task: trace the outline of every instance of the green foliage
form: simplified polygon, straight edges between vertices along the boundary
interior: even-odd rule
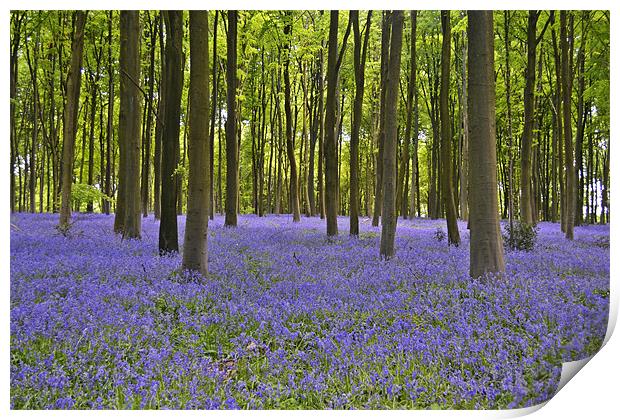
[[[73,185],[71,191],[71,197],[73,201],[78,202],[99,202],[103,200],[113,203],[115,200],[104,193],[94,186],[86,184],[79,183]]]
[[[502,233],[503,241],[505,246],[510,249],[517,250],[528,251],[532,251],[536,243],[538,232],[539,229],[534,225],[529,225],[515,220],[511,229],[510,224],[506,224]]]

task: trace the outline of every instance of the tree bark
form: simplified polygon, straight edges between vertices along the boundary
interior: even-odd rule
[[[151,148],[153,113],[153,105],[155,78],[155,53],[157,38],[157,29],[156,22],[151,21],[150,15],[148,15],[148,21],[150,39],[149,48],[149,58],[148,89],[148,95],[146,107],[147,117],[143,145],[144,145],[143,154],[141,185],[142,213],[143,217],[147,217],[149,208],[149,178],[150,170]]]
[[[208,237],[210,175],[209,118],[204,118],[209,112],[209,64],[208,27],[209,13],[205,11],[192,11],[190,13],[190,78],[189,97],[191,112],[189,116],[189,135],[188,154],[189,162],[187,216],[184,241],[183,262],[183,269],[196,271],[206,278],[208,274],[208,252],[207,241]]]
[[[219,11],[216,10],[213,27],[213,47],[212,70],[212,88],[211,111],[210,133],[209,140],[209,195],[210,199],[209,206],[209,218],[213,221],[215,210],[214,171],[214,154],[215,132],[215,127],[216,111],[218,108],[218,84],[217,61],[217,35],[219,15]]]
[[[397,199],[400,206],[400,213],[405,220],[408,215],[408,206],[409,202],[407,192],[407,184],[409,160],[410,159],[409,146],[411,138],[415,82],[415,73],[417,70],[415,60],[415,32],[414,13],[412,10],[411,15],[411,38],[410,42],[411,46],[410,69],[406,103],[406,118],[404,136],[401,152],[400,170],[398,172]],[[415,192],[412,187],[412,194]]]
[[[589,11],[582,11],[582,17],[581,44],[579,49],[577,61],[578,71],[577,102],[577,127],[575,143],[575,148],[576,166],[575,170],[576,186],[575,226],[580,226],[584,220],[583,208],[584,204],[583,148],[584,135],[589,106],[584,106],[585,76],[585,50],[587,35],[587,23],[589,20]]]
[[[493,11],[468,11],[468,80],[469,92],[468,103],[470,122],[469,154],[472,162],[476,162],[469,170],[470,202],[476,204],[470,206],[470,276],[475,279],[488,273],[501,273],[505,271],[505,266],[499,220],[497,184],[497,161],[496,157],[494,49]]]
[[[10,160],[10,209],[11,213],[15,212],[15,168],[17,152],[17,142],[15,118],[16,105],[15,101],[16,97],[16,91],[19,73],[19,57],[18,53],[21,37],[21,25],[27,12],[13,12],[11,15],[11,23],[12,25],[11,36],[10,77],[10,145],[11,149]]]
[[[402,11],[392,11],[391,16],[391,33],[389,58],[387,68],[387,78],[385,86],[387,100],[385,110],[385,139],[383,161],[383,199],[381,222],[382,226],[380,246],[380,255],[387,260],[394,255],[394,243],[397,224],[396,202],[396,160],[397,144],[399,84],[401,55],[403,24],[404,17]]]
[[[108,11],[108,35],[107,39],[108,45],[108,98],[107,118],[106,141],[106,151],[105,182],[105,193],[107,197],[112,197],[112,187],[111,183],[112,169],[111,165],[112,161],[112,146],[114,134],[114,127],[113,123],[114,113],[114,74],[112,50],[112,11]],[[110,202],[106,200],[104,202],[104,212],[109,215],[110,211]]]
[[[164,95],[164,120],[162,136],[161,189],[161,219],[159,233],[159,251],[161,255],[173,252],[178,252],[178,235],[176,205],[177,201],[176,192],[176,178],[174,172],[178,158],[177,154],[179,146],[181,97],[183,84],[182,46],[183,36],[183,11],[163,11],[166,28]]]
[[[350,11],[350,18],[352,22],[354,34],[354,53],[355,95],[353,107],[353,116],[350,145],[350,235],[359,236],[359,182],[358,178],[359,168],[359,142],[364,90],[364,79],[366,56],[370,30],[372,11],[368,11],[366,22],[366,28],[363,41],[362,40],[359,25],[359,11]]]
[[[163,134],[165,117],[166,81],[166,66],[164,36],[164,20],[163,11],[160,11],[158,18],[158,33],[160,53],[160,63],[159,85],[157,113],[158,117],[156,121],[155,130],[154,163],[153,162],[154,172],[154,192],[153,196],[154,214],[154,219],[158,221],[161,217],[161,193],[162,157]]]
[[[327,236],[338,236],[338,231],[337,217],[338,209],[337,201],[338,197],[338,173],[336,119],[338,96],[337,97],[338,75],[338,10],[331,11],[330,20],[327,73],[327,93],[325,119],[324,153],[325,169],[325,196],[327,227]]]
[[[323,61],[323,48],[319,52],[318,102],[318,110],[319,126],[318,141],[319,145],[318,154],[318,171],[317,175],[318,181],[318,202],[320,219],[325,219],[325,204],[324,173],[324,145],[325,127],[324,94]]]
[[[562,82],[563,108],[565,151],[564,155],[565,159],[566,173],[566,238],[572,240],[574,236],[575,190],[575,174],[573,158],[572,126],[571,115],[571,100],[572,86],[570,74],[569,63],[569,42],[573,41],[568,39],[567,26],[566,20],[567,16],[567,12],[563,9],[560,13],[560,42],[562,67]]]
[[[536,28],[538,17],[538,12],[534,10],[529,11],[527,34],[527,54],[526,81],[524,91],[524,127],[521,145],[521,170],[520,187],[521,191],[520,208],[521,222],[528,225],[533,225],[532,204],[531,186],[532,168],[531,156],[532,152],[534,113],[534,96],[536,53]]]
[[[374,209],[373,213],[372,226],[378,226],[382,210],[383,192],[383,178],[384,168],[383,168],[385,141],[385,125],[386,89],[386,84],[390,51],[389,51],[391,28],[391,23],[384,11],[382,22],[381,49],[380,82],[381,87],[380,98],[380,112],[378,142],[378,152],[376,162],[376,172],[375,195]]]
[[[459,204],[461,220],[469,220],[468,192],[469,154],[468,155],[469,132],[469,116],[467,106],[468,98],[467,71],[467,58],[468,40],[465,31],[463,31],[462,58],[462,96],[461,100],[462,112],[462,133],[461,156],[460,187]]]
[[[70,66],[67,78],[67,100],[64,111],[63,140],[63,153],[61,209],[59,219],[59,224],[60,228],[67,228],[71,218],[71,192],[73,177],[73,166],[77,116],[79,102],[81,82],[81,72],[83,52],[84,36],[84,29],[88,12],[78,10],[74,12],[75,24],[73,35]]]
[[[124,163],[121,167],[121,171],[124,171],[123,178],[119,180],[125,184],[124,189],[124,217],[122,234],[124,238],[140,238],[141,234],[140,180],[140,150],[141,104],[140,89],[138,85],[140,78],[140,24],[139,11],[121,11],[120,16],[120,100],[119,123],[119,144],[124,144],[121,153],[125,153]]]
[[[511,91],[510,43],[509,39],[510,19],[510,11],[506,10],[504,12],[504,41],[506,58],[505,63],[506,67],[505,74],[507,111],[508,145],[509,172],[508,177],[508,206],[509,234],[511,241],[512,239],[513,231],[514,209],[514,169],[513,146],[512,114]]]
[[[452,137],[448,101],[450,85],[450,54],[451,34],[450,11],[442,11],[441,16],[443,35],[442,47],[441,74],[440,101],[441,141],[441,176],[442,192],[446,214],[448,234],[448,243],[457,246],[460,244],[460,238],[457,221],[457,214],[453,184],[452,158],[451,154],[452,146]]]
[[[227,84],[227,108],[226,131],[226,192],[225,215],[225,226],[233,227],[237,227],[237,206],[238,202],[237,197],[238,193],[239,177],[237,155],[238,153],[236,117],[237,60],[237,27],[238,11],[231,10],[227,12],[228,20],[227,47],[227,66],[226,70]]]
[[[290,170],[290,194],[291,210],[293,218],[293,222],[300,222],[299,186],[298,175],[293,142],[294,138],[293,125],[291,110],[291,87],[289,71],[290,55],[290,38],[292,35],[292,16],[291,12],[287,12],[285,16],[287,22],[284,28],[284,35],[286,39],[283,50],[284,58],[284,94],[285,105],[284,103],[286,122],[286,147]]]

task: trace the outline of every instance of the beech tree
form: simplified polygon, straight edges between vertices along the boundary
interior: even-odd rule
[[[575,208],[575,175],[573,155],[572,124],[571,107],[572,75],[569,74],[569,70],[572,71],[572,58],[569,63],[569,42],[572,46],[572,35],[570,40],[567,28],[567,12],[564,10],[560,10],[560,38],[561,60],[563,111],[563,119],[565,147],[566,187],[565,220],[566,228],[565,235],[567,239],[573,240],[574,234]]]
[[[350,151],[350,235],[359,235],[359,201],[358,197],[359,187],[358,175],[359,169],[359,141],[364,91],[364,80],[366,57],[371,23],[372,11],[368,12],[367,16],[363,42],[362,39],[359,24],[359,11],[350,11],[350,18],[352,22],[354,36],[354,60],[355,86],[356,86],[354,103]]]
[[[380,246],[380,255],[387,259],[394,255],[394,244],[397,220],[396,205],[396,165],[397,131],[398,94],[400,70],[403,24],[403,11],[392,11],[390,16],[391,22],[391,32],[387,78],[385,86],[386,92],[386,97],[391,99],[386,101],[385,116],[385,141],[383,153],[383,201],[381,221],[382,226]]]
[[[140,238],[141,234],[140,180],[140,149],[141,102],[139,82],[140,78],[140,20],[138,11],[121,11],[120,16],[120,101],[119,124],[119,141],[121,156],[121,167],[119,173],[119,182],[122,187],[120,191],[124,194],[123,203],[123,214],[117,211],[116,218],[123,218],[119,225],[124,238]]]
[[[286,20],[284,30],[285,41],[283,50],[284,60],[284,98],[285,104],[284,104],[286,120],[286,147],[290,170],[290,199],[292,210],[293,222],[300,222],[299,186],[297,165],[295,157],[293,142],[293,126],[291,106],[291,87],[289,66],[290,62],[290,39],[292,35],[292,17],[290,12],[286,12],[284,16]]]
[[[349,20],[340,51],[338,53],[338,10],[333,10],[330,15],[329,42],[327,72],[327,92],[325,110],[325,134],[323,147],[324,151],[325,173],[325,197],[327,236],[338,236],[337,216],[338,212],[338,198],[339,180],[338,165],[336,121],[337,121],[338,97],[337,92],[339,72],[352,22]]]
[[[452,146],[452,136],[448,104],[448,94],[450,86],[450,46],[451,34],[450,11],[441,11],[441,18],[443,35],[441,69],[440,108],[441,132],[441,166],[442,174],[441,178],[442,192],[446,214],[448,233],[448,243],[457,246],[460,244],[460,238],[457,221],[457,214],[453,184],[452,158],[451,154]]]
[[[503,248],[499,222],[497,179],[497,160],[496,153],[494,47],[493,11],[468,11],[468,85],[470,89],[468,97],[468,109],[470,121],[469,144],[469,157],[474,164],[469,168],[470,228],[470,276],[476,278],[488,273],[501,273],[505,271]]]
[[[161,217],[159,233],[159,251],[163,254],[178,251],[177,205],[176,177],[175,173],[179,141],[181,100],[183,83],[183,53],[182,49],[183,31],[183,11],[164,11],[164,17],[166,32],[165,57],[164,104],[164,123],[162,136],[161,177]]]
[[[84,30],[88,12],[79,10],[74,12],[74,24],[73,37],[71,49],[71,59],[70,66],[67,77],[67,101],[64,108],[63,145],[63,154],[62,183],[61,187],[62,195],[59,222],[59,227],[63,229],[67,227],[71,219],[71,192],[73,180],[73,167],[75,140],[81,83],[81,71],[83,54],[84,38]]]
[[[225,215],[225,226],[233,227],[237,227],[237,214],[239,174],[237,157],[238,155],[236,111],[237,63],[237,27],[238,11],[231,10],[227,12],[228,22],[227,47],[227,64],[226,68],[227,98],[226,135],[226,192]]]
[[[184,242],[183,261],[182,265],[184,269],[196,271],[206,278],[208,271],[208,251],[207,246],[210,194],[210,176],[209,165],[210,159],[209,136],[209,105],[209,47],[208,43],[209,25],[209,16],[207,11],[193,11],[189,12],[190,26],[190,78],[189,99],[191,112],[189,116],[189,137],[188,152],[189,164],[188,187],[188,206]]]

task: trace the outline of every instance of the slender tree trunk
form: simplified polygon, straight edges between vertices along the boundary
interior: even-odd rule
[[[460,244],[460,238],[457,221],[457,215],[456,204],[454,200],[452,161],[451,150],[452,137],[448,104],[448,99],[450,84],[450,46],[451,36],[450,11],[441,11],[443,35],[442,49],[441,74],[440,107],[441,135],[441,153],[442,169],[441,174],[442,192],[446,214],[448,233],[448,243],[457,246]]]
[[[71,193],[73,177],[73,167],[75,138],[81,83],[81,72],[83,52],[84,36],[84,29],[88,12],[78,10],[74,12],[75,20],[75,24],[73,35],[71,54],[71,61],[69,71],[67,78],[67,100],[64,111],[63,140],[63,154],[61,210],[59,220],[59,225],[62,229],[67,227],[71,218]]]
[[[237,158],[238,150],[236,127],[236,99],[237,77],[237,27],[238,11],[228,11],[227,67],[226,71],[227,83],[227,108],[226,131],[226,205],[225,226],[233,227],[237,227],[237,205],[238,201],[237,196],[239,180],[239,174],[237,166]]]
[[[30,56],[30,48],[26,44],[26,49],[27,61],[30,73],[33,90],[32,107],[32,139],[28,153],[29,162],[28,166],[29,170],[28,184],[29,196],[29,213],[35,213],[36,182],[37,176],[36,172],[37,152],[37,147],[39,131],[39,111],[38,106],[39,100],[38,77],[37,78],[38,68],[38,53],[39,35],[38,31],[34,41],[33,59]]]
[[[420,217],[421,213],[419,174],[418,141],[419,131],[419,117],[418,96],[417,73],[417,51],[416,47],[417,39],[417,11],[411,11],[411,52],[410,56],[411,64],[411,68],[410,83],[413,94],[413,147],[411,185],[410,219],[414,219],[417,210],[417,216]]]
[[[109,95],[108,99],[106,141],[106,152],[105,183],[105,193],[107,197],[112,197],[112,184],[111,180],[112,170],[111,164],[112,160],[112,148],[114,133],[113,119],[114,117],[114,75],[112,49],[112,11],[108,11],[108,36],[107,40],[108,44],[108,91]],[[110,212],[110,201],[104,201],[104,211],[108,216]]]
[[[467,104],[468,100],[467,69],[467,58],[468,40],[465,31],[463,31],[462,58],[462,96],[461,101],[462,111],[462,134],[461,157],[460,186],[459,202],[460,212],[462,220],[469,220],[468,196],[469,160],[468,148],[469,140],[469,117]]]
[[[209,204],[209,216],[212,221],[214,218],[215,209],[214,178],[214,154],[215,132],[215,125],[216,111],[218,108],[218,85],[217,62],[217,35],[219,15],[219,11],[216,10],[213,27],[213,42],[212,75],[212,83],[211,116],[210,128],[209,145],[209,195],[210,199]]]
[[[176,162],[175,167],[185,168],[185,161],[187,153],[187,149],[188,119],[191,112],[190,103],[191,102],[187,101],[185,113],[183,115],[183,126],[182,149],[180,143],[177,143],[176,158]],[[184,198],[183,189],[184,186],[183,173],[179,173],[174,177],[176,178],[175,187],[177,191],[176,211],[178,216],[183,214],[183,202]],[[182,68],[185,69],[185,56],[183,55],[183,60]],[[181,149],[183,153],[181,157]]]
[[[92,76],[91,81],[92,85],[91,90],[91,99],[90,120],[88,154],[88,167],[87,182],[89,186],[93,186],[94,170],[94,154],[95,132],[95,123],[97,100],[97,90],[98,76]],[[86,211],[91,214],[94,209],[94,204],[92,200],[88,200],[87,203]]]
[[[477,162],[470,167],[469,175],[470,213],[470,276],[476,278],[489,273],[501,273],[505,271],[505,267],[499,221],[496,167],[497,169],[495,129],[495,91],[493,11],[468,11],[468,79],[469,93],[468,102],[470,121],[469,155],[472,162]]]
[[[324,154],[325,166],[325,178],[326,183],[325,196],[327,227],[327,236],[338,236],[338,230],[337,219],[338,211],[338,198],[339,182],[337,148],[338,146],[336,129],[338,101],[337,89],[339,85],[338,80],[339,70],[351,25],[350,20],[345,35],[340,53],[338,56],[338,10],[331,11],[330,22],[327,79],[327,94],[325,120]]]
[[[584,135],[585,127],[587,119],[587,109],[590,107],[584,107],[585,75],[585,50],[587,35],[587,23],[589,20],[589,11],[582,11],[582,17],[581,44],[579,49],[577,61],[578,71],[577,104],[577,129],[575,143],[576,166],[575,173],[577,187],[575,215],[575,225],[579,226],[583,223],[584,219],[583,209],[584,205],[583,147]]]
[[[417,69],[415,58],[415,33],[416,27],[415,18],[415,11],[412,11],[410,16],[411,18],[411,32],[410,47],[411,51],[410,58],[410,69],[407,93],[406,112],[406,119],[403,146],[401,154],[401,167],[399,173],[399,179],[397,196],[400,200],[400,212],[405,220],[408,215],[408,206],[409,202],[407,194],[407,187],[406,174],[408,178],[407,168],[409,164],[409,144],[411,137],[413,112],[413,108],[416,73]],[[411,204],[415,204],[413,199],[415,191],[412,184],[411,192],[412,196]],[[414,138],[413,142],[417,141]]]
[[[192,11],[190,13],[190,78],[189,99],[192,112],[189,116],[189,161],[187,217],[184,240],[183,263],[183,269],[197,271],[206,278],[208,274],[208,251],[207,244],[208,234],[210,177],[209,119],[204,117],[209,114],[209,66],[208,25],[209,15],[207,11]]]
[[[610,168],[609,163],[610,156],[609,141],[605,146],[602,165],[603,166],[601,199],[601,209],[600,224],[605,224],[610,222],[609,199],[609,172]]]
[[[153,196],[154,206],[154,219],[158,221],[161,217],[162,171],[162,152],[165,114],[166,108],[165,101],[167,97],[166,88],[166,65],[164,35],[164,28],[163,24],[164,20],[163,11],[158,14],[158,33],[160,52],[160,67],[158,101],[156,126],[155,127],[154,168],[154,192]]]
[[[350,17],[353,26],[355,47],[354,52],[355,94],[353,109],[353,119],[350,146],[350,235],[359,235],[359,197],[358,199],[359,187],[358,175],[359,169],[359,142],[364,91],[364,79],[366,56],[369,38],[372,11],[368,11],[366,22],[366,28],[363,41],[362,40],[359,25],[359,11],[350,11]]]
[[[11,22],[12,26],[11,37],[10,76],[10,145],[11,149],[10,160],[10,209],[11,213],[15,212],[16,203],[15,190],[15,169],[17,153],[17,142],[15,118],[16,105],[15,101],[16,97],[16,91],[19,74],[19,57],[18,53],[20,44],[21,34],[21,24],[27,12],[13,12],[11,15]]]
[[[520,203],[521,222],[528,225],[532,225],[534,221],[532,213],[531,179],[532,175],[532,163],[531,158],[533,138],[534,110],[534,92],[535,76],[536,54],[536,28],[538,17],[538,11],[531,10],[529,12],[527,32],[527,56],[526,79],[524,91],[524,127],[523,136],[521,144],[521,179],[520,183],[521,195]]]
[[[508,183],[508,208],[509,230],[510,241],[512,242],[514,215],[514,169],[513,146],[512,114],[511,91],[510,42],[509,34],[510,26],[510,11],[506,10],[504,13],[504,35],[506,59],[505,64],[505,69],[506,90],[508,139],[509,140],[508,149],[509,168]]]
[[[554,57],[556,78],[554,99],[555,101],[555,110],[554,114],[556,126],[555,128],[557,139],[557,148],[554,154],[554,158],[556,159],[557,175],[559,186],[559,207],[561,226],[561,231],[566,232],[566,222],[565,191],[563,155],[563,115],[562,110],[563,106],[562,101],[562,83],[561,56],[557,41],[556,32],[552,26],[552,40],[554,53]],[[552,15],[555,15],[552,10]]]
[[[148,79],[148,96],[146,106],[147,115],[144,139],[143,144],[143,153],[141,187],[142,211],[143,217],[147,217],[149,208],[149,180],[151,153],[152,125],[153,115],[153,104],[155,77],[155,53],[157,38],[157,26],[151,20],[148,14],[150,42],[149,45],[149,55],[150,59]]]
[[[396,194],[396,164],[398,120],[399,84],[402,40],[403,24],[404,17],[402,11],[393,11],[390,17],[391,27],[390,51],[387,66],[387,76],[385,85],[386,97],[392,99],[386,100],[385,113],[385,129],[383,163],[383,194],[381,220],[382,228],[380,246],[380,255],[387,260],[394,255],[394,245],[397,223]]]
[[[166,27],[165,66],[164,94],[164,120],[162,138],[161,186],[161,218],[159,234],[159,251],[161,255],[172,252],[178,252],[178,236],[176,206],[177,201],[176,192],[176,178],[173,174],[176,166],[180,129],[180,116],[181,98],[183,83],[183,62],[182,58],[183,24],[183,11],[165,11],[164,16]]]
[[[120,96],[119,127],[119,144],[123,145],[120,151],[125,154],[124,163],[120,169],[124,173],[121,179],[121,186],[124,182],[124,216],[122,233],[124,238],[140,238],[141,234],[140,181],[140,138],[141,116],[141,100],[139,87],[140,73],[140,24],[139,11],[121,11],[120,16]]]
[[[287,153],[290,169],[290,197],[293,222],[300,222],[300,213],[298,176],[293,141],[294,134],[293,129],[293,124],[291,112],[291,86],[289,74],[290,52],[290,38],[292,35],[292,14],[288,11],[286,16],[287,22],[284,28],[284,35],[286,39],[283,50],[284,58],[284,94],[285,105],[284,103],[286,122],[286,145]]]
[[[380,82],[381,86],[380,101],[380,118],[379,122],[378,149],[376,164],[375,198],[373,215],[372,226],[378,226],[383,206],[383,177],[384,171],[383,164],[384,160],[385,138],[385,117],[384,119],[386,104],[386,86],[390,49],[391,23],[388,19],[388,15],[384,13],[382,24],[381,53],[381,75]]]
[[[571,115],[571,82],[569,64],[569,43],[573,40],[568,40],[567,25],[566,20],[567,16],[567,12],[563,10],[560,13],[560,44],[562,59],[562,81],[564,132],[565,148],[566,184],[566,238],[572,240],[574,236],[573,229],[574,225],[575,201],[575,174],[573,158],[572,126]]]
[[[318,102],[319,133],[318,136],[319,147],[318,154],[318,202],[320,219],[325,219],[325,201],[324,178],[324,146],[325,126],[324,97],[323,58],[323,48],[319,52]]]

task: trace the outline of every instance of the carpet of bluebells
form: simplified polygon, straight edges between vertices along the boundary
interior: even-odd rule
[[[341,235],[330,241],[325,234],[325,221],[309,217],[294,225],[290,216],[240,216],[238,229],[224,228],[222,216],[209,224],[210,275],[206,280],[180,272],[180,255],[160,257],[157,250],[158,221],[143,219],[143,240],[123,240],[112,233],[113,216],[76,214],[69,233],[56,230],[57,215],[16,215],[11,218],[10,268],[11,274],[11,407],[15,409],[68,408],[198,408],[202,409],[335,408],[509,408],[533,405],[552,398],[559,380],[562,362],[591,356],[600,348],[606,329],[609,305],[609,226],[576,227],[574,243],[564,239],[557,224],[541,223],[537,245],[532,252],[506,251],[507,275],[500,279],[472,280],[468,278],[469,235],[465,224],[459,224],[463,246],[449,248],[437,229],[445,229],[445,220],[398,220],[395,258],[385,262],[378,257],[380,230],[362,218],[360,238],[348,237],[348,218],[339,218]],[[179,237],[183,237],[185,217],[179,217]]]

